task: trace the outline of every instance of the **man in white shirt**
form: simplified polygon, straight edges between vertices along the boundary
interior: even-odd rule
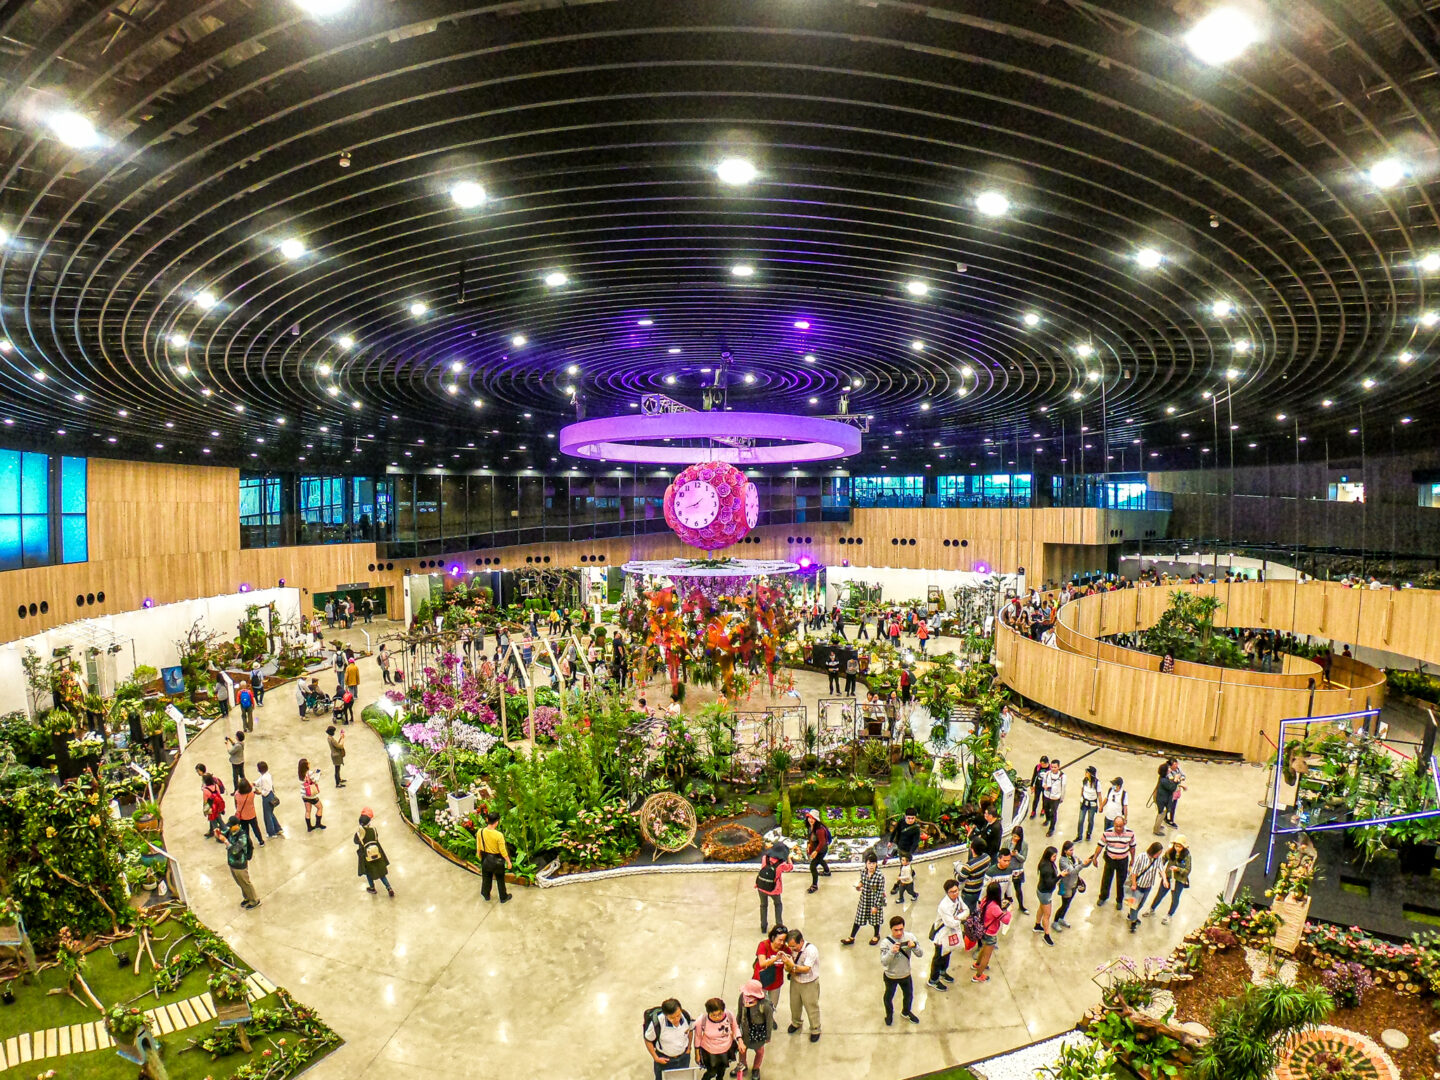
[[[1059,809],[1065,795],[1066,779],[1057,758],[1051,762],[1049,770],[1042,776],[1042,788],[1044,820],[1047,826],[1047,836],[1053,836],[1056,828]]]
[[[272,838],[283,835],[283,831],[274,814],[274,807],[278,801],[273,794],[273,776],[269,771],[267,762],[261,761],[257,763],[257,775],[254,785],[254,793],[261,806],[267,838]]]
[[[663,1073],[668,1070],[688,1068],[690,1064],[694,1024],[677,999],[671,998],[663,1002],[658,1012],[645,1027],[643,1036],[647,1050],[653,1059],[655,1080],[663,1080]]]
[[[793,1035],[800,1031],[802,1009],[808,1018],[810,1043],[819,1042],[821,1031],[819,996],[818,948],[812,943],[806,942],[800,930],[790,930],[787,936],[787,950],[784,966],[790,980],[790,1002],[791,1020],[786,1032]]]
[[[938,905],[936,922],[930,938],[934,946],[927,985],[932,989],[940,991],[948,990],[945,984],[956,981],[948,972],[952,950],[963,947],[963,923],[971,912],[962,899],[958,881],[951,879],[944,883],[944,895]]]

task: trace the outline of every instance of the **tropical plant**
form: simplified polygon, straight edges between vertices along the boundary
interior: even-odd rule
[[[1113,1080],[1117,1077],[1114,1054],[1097,1040],[1062,1044],[1057,1059],[1053,1062],[1040,1068],[1036,1073],[1037,1080]]]
[[[1214,1035],[1197,1052],[1188,1074],[1196,1080],[1267,1080],[1279,1062],[1283,1047],[1292,1036],[1318,1024],[1335,1009],[1335,1001],[1323,986],[1298,987],[1272,982],[1259,985],[1250,985],[1237,997],[1218,1001],[1212,1011],[1209,1025]]]
[[[1125,1060],[1135,1072],[1155,1078],[1179,1076],[1180,1067],[1175,1058],[1182,1045],[1179,1041],[1167,1035],[1139,1029],[1129,1014],[1120,1012],[1108,1012],[1091,1028],[1091,1034]]]
[[[1179,660],[1229,667],[1247,667],[1248,659],[1239,645],[1224,633],[1216,633],[1215,616],[1223,605],[1219,597],[1178,590],[1172,590],[1168,607],[1155,624],[1143,631],[1140,642],[1144,651],[1161,656],[1168,654]]]
[[[908,808],[914,808],[920,821],[937,822],[946,809],[945,793],[935,784],[933,774],[925,773],[914,779],[906,779],[891,785],[886,801],[886,808],[891,816],[901,815]]]
[[[148,1025],[143,1012],[137,1007],[115,1004],[105,1014],[105,1029],[115,1042],[133,1045],[136,1041],[140,1032]]]
[[[244,977],[235,971],[222,971],[211,975],[207,981],[207,986],[213,998],[218,1002],[242,1002],[247,1000],[247,989]]]

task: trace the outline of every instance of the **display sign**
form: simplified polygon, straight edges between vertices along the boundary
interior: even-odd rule
[[[185,689],[185,683],[182,668],[178,666],[161,668],[161,675],[166,693],[171,694],[183,693]]]

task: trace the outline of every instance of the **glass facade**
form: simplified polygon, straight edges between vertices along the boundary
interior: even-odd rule
[[[1027,507],[1031,505],[1032,493],[1032,476],[1028,474],[978,474],[974,475],[949,475],[936,477],[936,498],[930,505],[949,508],[968,507]]]
[[[850,478],[850,504],[855,507],[924,507],[925,485],[923,476],[858,476]]]
[[[0,449],[0,570],[7,570],[88,561],[87,488],[86,459]]]

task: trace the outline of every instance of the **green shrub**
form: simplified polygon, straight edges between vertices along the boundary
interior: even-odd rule
[[[1389,686],[1394,691],[1434,704],[1440,705],[1440,679],[1428,673],[1390,668],[1386,668],[1385,672]]]
[[[921,778],[904,780],[891,786],[886,801],[886,807],[890,816],[899,816],[908,807],[914,807],[921,821],[937,822],[947,806],[945,794],[934,782],[928,773]]]

